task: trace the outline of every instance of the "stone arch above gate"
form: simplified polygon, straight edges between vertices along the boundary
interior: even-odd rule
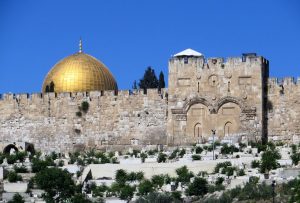
[[[239,99],[235,97],[226,96],[228,97],[224,97],[220,99],[215,103],[214,108],[216,112],[217,113],[222,106],[227,103],[233,103],[237,104],[240,108],[242,112],[244,111],[245,107],[244,102]]]
[[[212,106],[210,102],[205,98],[201,97],[199,98],[198,96],[197,98],[193,98],[188,101],[184,104],[183,109],[185,112],[186,113],[192,105],[197,104],[199,103],[204,105],[209,108]]]

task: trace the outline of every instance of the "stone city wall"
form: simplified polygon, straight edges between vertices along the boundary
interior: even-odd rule
[[[299,137],[300,135],[300,77],[295,82],[295,78],[290,77],[282,79],[269,78],[268,83],[268,127],[269,137],[278,137],[278,139],[291,140],[294,136]]]
[[[166,128],[167,102],[166,93],[164,89],[160,93],[155,89],[149,89],[145,95],[142,91],[135,91],[131,93],[128,91],[119,91],[117,95],[112,91],[108,91],[80,93],[71,93],[21,94],[17,95],[11,94],[5,94],[1,96],[0,103],[0,140],[7,142],[28,142],[33,144],[36,149],[46,151],[67,152],[77,148],[82,149],[86,147],[91,148],[102,148],[114,145],[126,146],[134,144],[136,145],[153,144],[166,144]],[[90,104],[87,113],[82,113],[81,117],[75,114],[79,111],[79,107],[84,100]]]

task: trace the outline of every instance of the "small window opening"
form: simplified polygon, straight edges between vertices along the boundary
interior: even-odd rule
[[[188,64],[188,57],[184,57],[184,64]]]

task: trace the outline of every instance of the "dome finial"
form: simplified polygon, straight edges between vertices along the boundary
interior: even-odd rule
[[[82,40],[80,36],[79,47],[79,53],[82,53]]]

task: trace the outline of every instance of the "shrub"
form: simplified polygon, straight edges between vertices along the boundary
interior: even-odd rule
[[[186,190],[186,194],[190,196],[204,196],[208,191],[208,184],[206,180],[206,179],[200,177],[196,177],[193,182],[189,184],[188,188]]]
[[[178,148],[174,150],[169,157],[170,161],[172,159],[175,159],[177,156],[178,151],[179,153],[179,149]]]
[[[251,163],[251,168],[259,168],[260,166],[260,161],[258,160],[253,160]]]
[[[237,175],[240,176],[244,176],[245,174],[245,172],[242,168],[240,171],[239,169]]]
[[[25,203],[25,201],[22,196],[18,193],[16,193],[13,197],[13,199],[7,202],[10,203]]]
[[[227,167],[232,165],[231,162],[227,161],[219,163],[218,162],[214,170],[215,173],[219,173],[220,168],[227,168]]]
[[[129,200],[127,201],[131,200],[134,194],[135,188],[136,190],[135,186],[133,187],[130,186],[130,185],[127,185],[123,186],[120,190],[120,196],[119,194],[120,199],[125,200]]]
[[[125,184],[127,180],[128,176],[126,171],[122,169],[120,169],[116,171],[116,177],[115,175],[116,182],[120,185],[125,185]]]
[[[195,150],[196,154],[201,154],[203,150],[203,148],[198,146],[198,148],[197,146]]]
[[[227,176],[231,176],[235,173],[233,172],[237,169],[234,167],[230,166],[226,168],[225,167],[226,173]]]
[[[152,176],[151,180],[153,185],[156,187],[157,187],[161,188],[164,184],[165,180],[165,176],[163,175],[155,175],[153,176]]]
[[[163,153],[159,153],[157,160],[158,163],[165,162],[166,162],[167,156],[167,155]]]
[[[192,155],[192,159],[195,160],[201,160],[201,156],[199,155]]]
[[[222,177],[218,177],[215,183],[217,185],[222,185],[223,181],[224,183],[224,178]]]
[[[277,159],[281,158],[280,157],[280,155],[278,151],[276,150],[266,150],[262,155],[261,161],[260,170],[262,173],[268,173],[270,170],[275,169],[279,166],[278,165]]]
[[[36,173],[46,168],[48,167],[46,166],[55,166],[55,164],[51,158],[52,157],[46,157],[46,159],[45,160],[41,160],[38,158],[33,158],[32,163],[32,172]]]
[[[89,103],[87,101],[83,101],[81,104],[80,110],[81,109],[84,113],[88,113],[87,112],[89,108]]]
[[[77,117],[82,117],[82,112],[81,111],[77,111],[76,114]]]
[[[22,177],[15,172],[9,172],[8,176],[8,180],[9,182],[13,182],[22,181]]]
[[[139,184],[138,189],[140,195],[145,195],[149,194],[149,193],[154,191],[154,190],[152,182],[148,180],[145,180],[143,181]]]
[[[145,153],[141,153],[140,155],[142,163],[144,163],[146,158],[147,158],[147,154]]]
[[[181,182],[183,184],[189,183],[191,178],[194,176],[193,173],[188,170],[186,166],[183,166],[183,167],[176,169],[176,172],[178,176],[177,181],[177,182]]]
[[[179,153],[178,155],[182,158],[186,152],[185,148],[184,150],[183,148]]]
[[[237,152],[240,150],[233,145],[228,146],[227,144],[223,144],[222,148],[221,149],[221,154],[232,154],[233,152]]]
[[[14,164],[17,160],[17,158],[15,154],[11,154],[13,155],[7,155],[6,157],[8,165],[9,164]]]
[[[19,166],[21,167],[15,166],[14,167],[14,171],[17,173],[27,173],[28,171],[26,167],[24,166]]]

